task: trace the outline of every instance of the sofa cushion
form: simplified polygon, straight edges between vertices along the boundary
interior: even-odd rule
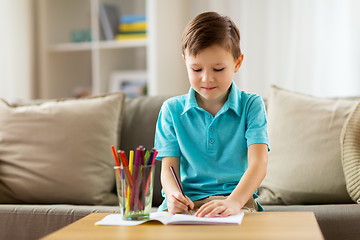
[[[355,202],[360,203],[360,102],[356,109],[351,116],[344,126],[341,138],[341,154],[343,169],[344,171],[347,190],[350,196]]]
[[[347,203],[352,202],[346,190],[344,174],[341,163],[340,144],[340,136],[344,123],[357,106],[357,101],[319,98],[284,90],[274,86],[270,90],[268,102],[268,131],[271,150],[269,154],[268,169],[267,175],[260,187],[259,191],[260,195],[259,202],[265,204],[308,204],[331,203]]]
[[[360,220],[360,206],[356,204],[326,204],[322,205],[293,205],[289,206],[273,205],[265,205],[263,206],[266,212],[314,212],[314,214],[321,230],[326,240],[340,240],[349,239],[354,240],[359,238],[360,234],[359,222]]]
[[[154,139],[156,122],[163,102],[171,96],[143,96],[145,97],[131,98],[127,98],[125,102],[124,114],[121,133],[121,142],[120,149],[124,150],[127,154],[131,150],[135,150],[140,144],[149,149],[154,146]],[[162,186],[160,181],[161,161],[156,161],[155,165],[154,186],[152,206],[159,206],[163,200],[161,193]]]
[[[109,95],[83,99],[74,99],[51,101],[36,105],[13,106],[8,104],[4,100],[0,101],[0,203],[56,203],[79,204],[117,204],[116,194],[111,193],[115,181],[112,167],[114,163],[110,146],[118,143],[124,97],[123,92]]]
[[[92,213],[98,212],[105,213],[119,213],[119,206],[79,205],[48,205],[44,204],[40,205],[26,204],[0,204],[0,239],[13,239],[32,240],[41,238],[86,216]]]

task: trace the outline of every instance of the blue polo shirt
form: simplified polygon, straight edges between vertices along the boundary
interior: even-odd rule
[[[214,117],[197,104],[194,88],[190,88],[188,94],[171,98],[164,102],[158,117],[155,136],[155,147],[158,151],[157,160],[162,160],[163,157],[180,157],[180,174],[184,193],[193,201],[215,195],[227,196],[234,190],[248,167],[247,150],[249,145],[259,143],[268,144],[267,125],[265,106],[260,96],[240,91],[233,81],[227,101]],[[162,190],[162,194],[165,199],[158,210],[167,210],[166,197]]]

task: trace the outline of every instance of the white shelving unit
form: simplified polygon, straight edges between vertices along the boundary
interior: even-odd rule
[[[40,73],[40,98],[54,98],[71,97],[80,91],[88,91],[95,95],[108,92],[110,75],[112,72],[122,70],[146,70],[147,66],[147,57],[148,43],[147,39],[141,39],[117,41],[106,41],[104,39],[100,25],[98,12],[100,3],[109,3],[117,6],[121,14],[146,14],[146,0],[40,0],[38,6],[39,18],[38,31],[39,29]],[[71,32],[81,30],[90,30],[92,40],[87,42],[71,42]]]
[[[182,31],[189,18],[189,0],[52,0],[39,0],[37,4],[38,20],[37,29],[38,33],[39,69],[39,98],[56,98],[73,97],[77,92],[87,90],[94,95],[102,94],[108,92],[111,73],[117,71],[146,70],[148,95],[157,95],[180,94],[187,92],[189,86],[183,61],[181,55],[181,37]],[[99,7],[101,3],[115,4],[122,14],[146,14],[147,22],[147,39],[126,40],[118,41],[106,41],[103,36],[99,20]],[[71,42],[71,33],[76,30],[83,30],[86,29],[91,30],[92,41],[75,43]]]

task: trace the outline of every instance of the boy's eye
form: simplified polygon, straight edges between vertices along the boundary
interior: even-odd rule
[[[217,69],[214,69],[214,71],[218,72],[223,70],[225,68],[221,68]]]
[[[195,72],[199,72],[203,69],[193,69],[195,68],[191,69]]]

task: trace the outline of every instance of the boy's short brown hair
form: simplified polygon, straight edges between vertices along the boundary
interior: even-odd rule
[[[182,52],[184,56],[187,49],[188,54],[196,56],[200,51],[204,49],[213,45],[217,44],[223,47],[230,52],[233,56],[235,60],[239,58],[241,54],[240,45],[240,33],[234,22],[227,16],[223,16],[215,12],[206,12],[198,15],[191,21],[189,23],[185,29],[182,38]]]

